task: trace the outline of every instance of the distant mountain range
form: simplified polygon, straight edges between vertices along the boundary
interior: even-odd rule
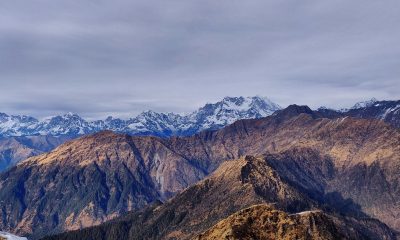
[[[16,136],[49,135],[55,136],[66,135],[75,136],[107,130],[134,135],[151,135],[165,137],[176,135],[184,136],[193,134],[203,130],[214,129],[218,129],[241,119],[259,118],[267,116],[282,108],[266,98],[257,96],[253,97],[225,97],[222,101],[207,104],[198,110],[186,115],[170,113],[159,113],[151,111],[145,111],[136,117],[125,120],[118,118],[109,117],[105,120],[87,121],[76,114],[70,113],[60,116],[55,116],[40,121],[32,116],[8,115],[4,113],[0,113],[0,136]]]
[[[204,130],[216,130],[241,119],[251,119],[265,117],[270,115],[276,111],[282,109],[279,105],[271,101],[267,98],[256,96],[254,97],[226,97],[219,102],[207,104],[201,108],[189,114],[183,115],[172,113],[159,113],[152,111],[145,111],[136,117],[125,120],[124,119],[109,117],[103,120],[88,121],[73,113],[69,113],[59,116],[50,117],[40,121],[34,117],[17,115],[8,115],[4,113],[0,113],[0,137],[41,135],[62,136],[78,136],[101,131],[106,130],[133,135],[150,135],[162,137],[177,136],[189,136]],[[377,101],[375,98],[368,101],[357,103],[352,108],[339,110],[329,109],[323,107],[317,110],[322,114],[339,117],[346,116],[364,118],[373,118],[383,120],[396,127],[400,127],[400,101]]]

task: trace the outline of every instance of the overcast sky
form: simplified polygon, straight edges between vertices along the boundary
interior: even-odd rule
[[[1,0],[0,8],[0,111],[12,114],[27,114],[40,117],[71,111],[76,112],[87,118],[102,118],[109,115],[125,117],[133,116],[147,109],[166,112],[188,112],[208,102],[214,102],[226,96],[266,96],[282,106],[293,103],[306,104],[314,108],[322,105],[338,108],[352,106],[355,102],[375,97],[379,99],[400,99],[400,0],[378,1],[374,0],[300,1],[245,1],[241,0],[219,1],[211,0],[193,1],[73,0]]]

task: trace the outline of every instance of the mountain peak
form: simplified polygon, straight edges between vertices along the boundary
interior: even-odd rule
[[[314,116],[315,114],[308,106],[304,105],[300,105],[292,104],[285,108],[274,113],[273,115],[277,117],[277,119],[284,120],[289,119],[293,117],[297,116],[303,113],[306,114],[308,114]]]
[[[351,109],[358,109],[367,107],[371,106],[377,102],[378,100],[375,98],[371,98],[370,100],[364,101],[359,102],[354,105]]]
[[[302,113],[306,113],[310,114],[314,112],[306,105],[301,105],[291,104],[293,105],[289,105],[287,108],[283,109],[286,111],[295,112],[299,114]]]
[[[233,102],[240,101],[244,101],[245,98],[243,96],[235,97],[225,96],[222,100],[222,102]]]
[[[68,112],[62,115],[64,116],[62,117],[67,118],[82,118],[76,113],[72,112]]]
[[[194,113],[187,115],[191,122],[195,122],[194,127],[189,128],[191,133],[209,129],[217,129],[241,119],[251,119],[265,117],[270,115],[281,108],[276,104],[265,98],[262,98],[258,96],[252,97],[241,97],[225,97],[222,101],[214,103],[209,103],[195,112]]]

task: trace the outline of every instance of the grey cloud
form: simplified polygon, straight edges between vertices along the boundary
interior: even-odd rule
[[[398,99],[400,86],[400,44],[400,31],[398,27],[400,6],[399,1],[293,1],[138,1],[118,0],[114,1],[96,0],[73,1],[61,0],[41,0],[35,1],[8,0],[0,2],[0,111],[11,113],[25,113],[40,117],[64,111],[73,111],[87,117],[104,117],[110,114],[125,116],[135,115],[144,110],[187,112],[208,102],[217,100],[227,95],[264,95],[284,106],[291,103],[307,104],[313,107],[324,105],[332,107],[347,107],[357,101],[373,97],[380,99]]]

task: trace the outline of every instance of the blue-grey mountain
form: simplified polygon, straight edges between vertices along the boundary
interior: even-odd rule
[[[104,120],[87,121],[76,114],[70,113],[60,116],[49,117],[41,121],[29,116],[17,116],[0,113],[0,136],[18,136],[47,135],[58,136],[62,135],[77,136],[96,132],[104,130],[111,130],[116,132],[125,133],[132,135],[150,135],[164,137],[168,137],[174,135],[184,136],[191,135],[203,130],[218,129],[241,119],[248,119],[265,117],[282,108],[266,98],[256,96],[254,97],[225,97],[222,101],[207,104],[203,107],[189,114],[183,115],[171,113],[159,113],[151,111],[145,111],[136,117],[125,120],[117,118],[109,117]]]

